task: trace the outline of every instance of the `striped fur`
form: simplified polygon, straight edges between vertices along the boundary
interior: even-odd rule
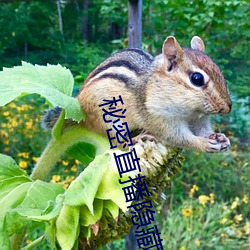
[[[91,83],[92,81],[96,82],[104,78],[109,78],[118,80],[128,85],[132,82],[134,78],[139,76],[150,70],[152,62],[154,61],[154,57],[147,53],[139,49],[127,49],[116,53],[107,59],[97,67],[93,71],[87,78],[85,82],[86,85]]]

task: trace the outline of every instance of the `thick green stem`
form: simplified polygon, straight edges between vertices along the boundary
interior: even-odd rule
[[[71,146],[79,142],[84,142],[92,144],[96,147],[96,155],[101,154],[110,148],[109,141],[105,137],[101,135],[91,131],[81,126],[72,126],[72,127],[65,129],[62,134],[60,138],[53,138],[49,143],[39,159],[30,177],[34,180],[40,179],[41,181],[46,179],[58,160],[59,160],[62,154]]]

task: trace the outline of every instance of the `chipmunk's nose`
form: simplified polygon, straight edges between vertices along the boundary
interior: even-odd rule
[[[230,113],[230,112],[232,108],[232,103],[230,100],[224,107],[219,110],[219,113],[223,114],[227,114]]]

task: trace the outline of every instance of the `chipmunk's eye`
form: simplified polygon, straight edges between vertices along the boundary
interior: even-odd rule
[[[198,72],[194,72],[196,73],[191,73],[190,78],[191,82],[196,86],[200,87],[204,85],[204,78],[202,74]]]

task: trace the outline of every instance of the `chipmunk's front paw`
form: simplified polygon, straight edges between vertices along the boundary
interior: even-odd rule
[[[143,133],[142,133],[137,136],[133,138],[132,139],[133,144],[139,143],[143,144],[143,142],[147,140],[156,142],[156,140],[154,136],[150,135],[145,132]]]
[[[227,150],[230,146],[230,142],[229,140],[224,134],[220,133],[213,133],[215,134],[211,134],[208,139],[208,147],[207,152],[218,152]]]

